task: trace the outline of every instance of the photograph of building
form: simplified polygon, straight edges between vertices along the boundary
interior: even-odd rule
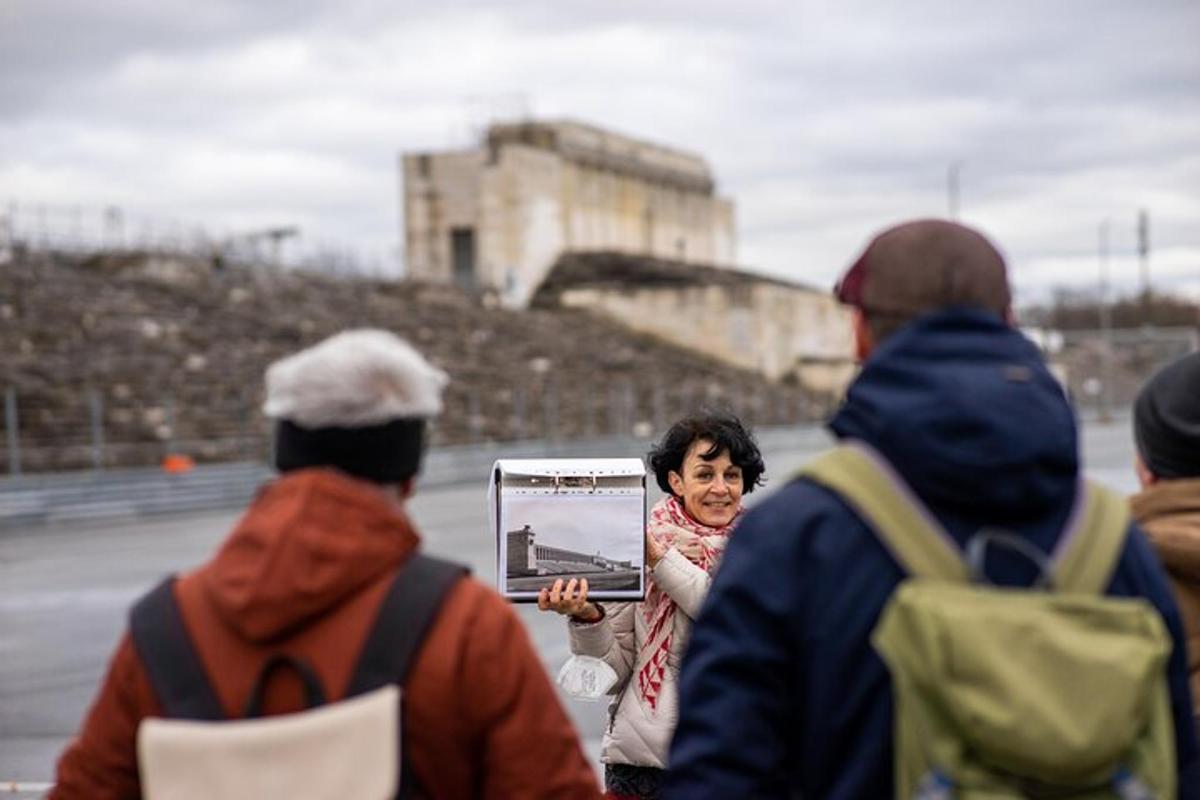
[[[587,578],[590,586],[596,589],[637,589],[640,583],[640,570],[634,567],[630,559],[620,560],[607,557],[599,552],[585,553],[563,548],[537,544],[535,531],[527,524],[520,529],[507,532],[507,578],[510,589],[541,588],[550,575],[550,582],[559,577]]]
[[[587,579],[592,596],[625,599],[640,597],[643,590],[644,536],[644,507],[640,496],[605,496],[544,494],[506,497],[502,521],[501,592],[513,599],[532,599],[541,588],[551,586],[558,579]]]

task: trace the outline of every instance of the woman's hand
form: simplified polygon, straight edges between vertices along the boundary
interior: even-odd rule
[[[691,561],[696,562],[700,559],[702,548],[701,540],[697,537],[689,537],[687,541],[680,541],[678,538],[673,546],[683,555]]]
[[[552,587],[541,589],[538,596],[538,608],[543,611],[552,610],[560,614],[570,616],[584,622],[593,622],[599,620],[602,615],[598,608],[587,600],[588,584],[586,578],[580,580],[570,579],[564,587],[562,578],[556,580]]]
[[[646,543],[647,541],[646,556],[647,564],[652,570],[666,553],[668,548],[659,543],[649,530],[646,531]]]

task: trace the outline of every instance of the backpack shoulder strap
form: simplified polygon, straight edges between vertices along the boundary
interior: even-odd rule
[[[195,720],[223,720],[225,715],[193,643],[189,636],[173,590],[175,578],[172,574],[136,603],[130,613],[130,636],[155,694],[168,717]]]
[[[415,552],[399,569],[381,605],[373,626],[363,646],[346,695],[353,696],[393,683],[404,684],[412,660],[451,587],[470,571],[465,566]]]
[[[470,571],[465,566],[415,552],[399,569],[381,605],[373,626],[363,646],[347,692],[347,698],[394,683],[404,685],[412,661],[443,602],[453,585]],[[396,797],[402,799],[423,795],[408,761],[408,749],[402,747],[401,757],[400,786]]]
[[[839,444],[802,468],[798,476],[811,480],[835,492],[860,515],[910,576],[958,582],[968,582],[969,572],[960,550],[955,542],[880,455],[863,442],[852,441]]]
[[[1091,594],[1102,594],[1109,584],[1124,547],[1130,520],[1130,515],[1127,501],[1117,493],[1091,481],[1081,482],[1079,491],[1085,493],[1079,512],[1057,545],[1054,561],[1054,582],[1058,591]]]

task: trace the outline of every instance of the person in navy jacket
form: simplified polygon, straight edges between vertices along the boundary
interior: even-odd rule
[[[695,626],[680,678],[680,717],[669,755],[665,794],[669,799],[802,797],[808,800],[880,799],[893,797],[892,694],[888,672],[868,640],[886,602],[905,574],[869,527],[838,496],[806,479],[795,479],[750,511],[733,537]],[[948,221],[924,220],[893,227],[876,237],[838,285],[838,298],[853,307],[855,341],[863,367],[829,426],[836,438],[862,440],[885,457],[961,546],[984,525],[1002,525],[1050,554],[1075,501],[1080,469],[1076,421],[1063,390],[1047,369],[1036,347],[1012,326],[1006,266],[995,247],[978,232]],[[1200,798],[1200,775],[1180,618],[1162,568],[1142,532],[1132,525],[1107,594],[1144,597],[1159,610],[1175,645],[1168,665],[1182,798]],[[988,558],[987,577],[1001,585],[1031,585],[1036,566],[1000,552]]]

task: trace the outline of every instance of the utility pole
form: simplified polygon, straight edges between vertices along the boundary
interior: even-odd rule
[[[1112,421],[1112,392],[1113,370],[1112,321],[1111,308],[1109,304],[1109,258],[1110,252],[1109,237],[1111,221],[1108,217],[1101,221],[1098,230],[1099,293],[1098,303],[1100,326],[1102,338],[1101,369],[1102,390],[1100,396],[1100,423],[1108,423]]]
[[[960,173],[963,162],[959,160],[955,160],[949,164],[947,172],[947,189],[948,213],[951,220],[958,220],[960,202],[960,187],[959,183]]]
[[[1149,301],[1151,288],[1150,284],[1149,261],[1150,244],[1149,239],[1149,221],[1148,212],[1144,209],[1140,209],[1138,213],[1138,249],[1140,264],[1141,292],[1144,304]]]

